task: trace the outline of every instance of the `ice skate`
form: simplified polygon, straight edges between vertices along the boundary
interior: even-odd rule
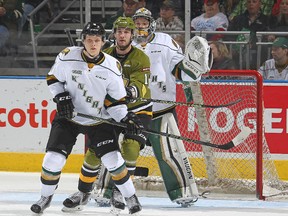
[[[112,191],[112,196],[110,200],[111,208],[111,209],[110,213],[114,215],[119,215],[121,210],[124,210],[125,209],[125,205],[123,197],[121,193],[118,189],[119,188],[114,187]]]
[[[53,195],[46,197],[45,196],[41,196],[40,200],[39,200],[34,204],[30,208],[32,212],[37,213],[42,213],[45,209],[49,207],[52,199]]]
[[[129,198],[125,198],[127,206],[129,210],[129,214],[137,216],[138,216],[141,214],[139,213],[142,209],[142,207],[138,200],[137,196],[135,194]]]
[[[63,202],[64,207],[62,209],[63,212],[66,212],[79,211],[83,210],[83,206],[87,204],[90,198],[91,193],[84,193],[80,191],[77,192],[73,194],[68,198],[66,198]]]
[[[190,207],[193,203],[197,202],[198,198],[196,197],[181,197],[183,198],[179,198],[175,200],[172,201],[175,202],[180,205],[181,205],[181,207],[185,208]]]

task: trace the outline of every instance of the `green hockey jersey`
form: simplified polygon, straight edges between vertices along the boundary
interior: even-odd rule
[[[150,68],[150,61],[148,56],[144,52],[137,48],[132,46],[132,48],[128,54],[121,56],[116,53],[116,47],[115,46],[102,50],[106,53],[109,54],[117,59],[121,63],[123,70],[123,78],[126,86],[132,86],[136,87],[138,92],[139,98],[151,99],[151,94],[149,86]],[[137,113],[141,112],[146,111],[150,113],[152,109],[152,103],[148,101],[149,102],[138,100],[127,105],[129,110]]]

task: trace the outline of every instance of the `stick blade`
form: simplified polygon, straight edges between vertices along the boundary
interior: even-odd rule
[[[239,145],[241,143],[247,139],[247,138],[251,133],[252,132],[250,128],[248,127],[243,127],[243,129],[241,131],[232,141],[234,145],[235,146]]]
[[[149,169],[145,167],[139,167],[137,166],[134,173],[134,176],[138,176],[147,177],[149,173]]]
[[[251,129],[248,127],[244,127],[238,135],[231,141],[223,145],[218,145],[218,147],[217,148],[225,150],[228,150],[238,145],[247,139],[247,138],[250,134],[251,133]]]

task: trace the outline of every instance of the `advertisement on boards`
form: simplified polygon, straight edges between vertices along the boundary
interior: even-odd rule
[[[1,129],[0,138],[0,152],[24,152],[41,153],[45,152],[46,145],[49,135],[51,124],[56,112],[56,106],[52,99],[52,96],[48,89],[45,78],[20,78],[22,79],[4,78],[0,79],[0,91],[3,99],[0,102],[0,131]],[[84,153],[84,136],[79,135],[75,146],[72,153]]]
[[[44,152],[47,140],[48,140],[51,122],[55,114],[55,104],[52,99],[52,96],[48,89],[45,78],[34,78],[29,77],[25,78],[4,78],[0,79],[1,96],[6,98],[0,101],[0,126],[1,130],[0,137],[0,152]],[[288,108],[288,101],[286,100],[288,92],[288,84],[284,83],[264,83],[264,104],[265,108],[264,113],[265,136],[272,154],[288,154],[288,122],[287,118]],[[235,110],[238,108],[227,108],[226,114],[233,113],[246,112],[245,116],[249,119],[249,115],[253,119],[255,114],[252,108],[240,110]],[[74,148],[73,153],[83,153],[84,143],[84,136],[80,135]],[[229,128],[225,128],[222,124],[221,128],[229,131]],[[215,110],[213,115],[218,116]],[[214,130],[218,131],[216,125]],[[239,97],[235,94],[235,98]],[[237,124],[241,124],[240,120]]]

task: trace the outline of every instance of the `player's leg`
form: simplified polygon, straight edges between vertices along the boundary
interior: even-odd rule
[[[100,158],[96,157],[95,153],[92,149],[88,149],[86,153],[85,154],[84,162],[81,168],[81,170],[78,182],[78,191],[74,193],[64,200],[63,205],[62,211],[66,212],[71,211],[78,211],[82,210],[84,205],[86,205],[89,201],[93,187],[93,185],[97,177],[100,167],[101,163]]]
[[[140,204],[136,195],[136,191],[129,173],[124,160],[122,156],[121,155],[120,151],[112,151],[114,152],[109,152],[105,154],[101,157],[101,160],[103,164],[107,169],[110,173],[112,177],[112,179],[115,185],[125,199],[130,214],[133,214],[138,212],[141,211],[142,207]],[[117,211],[120,209],[112,209]]]
[[[73,145],[75,144],[77,135],[78,135],[76,126],[72,123],[67,120],[55,117],[53,121],[49,139],[47,145],[46,149],[46,153],[44,157],[42,165],[41,178],[41,197],[36,203],[31,206],[31,210],[35,213],[41,213],[50,206],[51,201],[60,179],[61,172],[66,162],[66,159],[71,152]]]
[[[177,140],[161,136],[154,135],[150,135],[149,140],[151,144],[156,158],[158,162],[161,173],[165,186],[166,190],[171,201],[176,202],[185,198],[191,202],[198,196],[198,191],[195,182],[193,183],[188,179],[194,178],[192,170],[182,142]],[[179,133],[177,125],[172,113],[167,113],[153,120],[151,127],[154,131],[174,133]],[[190,184],[194,184],[193,185],[193,195],[191,189]],[[174,119],[172,122],[170,118]],[[188,166],[191,169],[187,169]]]
[[[115,187],[113,181],[111,180],[111,176],[107,170],[102,170],[96,184],[95,189],[94,197],[99,206],[105,205],[107,202],[106,200],[111,198],[110,202],[115,208],[124,209],[125,204],[124,203],[123,198],[119,192]],[[123,157],[126,162],[126,166],[130,175],[133,176],[136,169],[136,163],[139,156],[140,150],[144,148],[146,143],[146,134],[134,135],[129,134],[125,134],[121,143],[121,152]],[[151,121],[151,115],[143,114],[138,114],[138,115],[142,122],[145,128],[149,128]]]
[[[109,140],[109,144],[105,145],[99,145],[99,138],[94,134],[90,136],[91,140],[91,144],[94,149],[95,147],[95,152],[97,157],[101,158],[101,161],[107,169],[111,175],[112,180],[115,185],[117,189],[125,199],[130,215],[139,212],[142,208],[135,193],[136,191],[126,165],[125,161],[122,156],[119,149],[118,141],[119,135],[119,131],[114,129],[115,136],[112,136],[111,132],[113,128],[111,125],[106,125],[106,128],[101,128],[100,133],[101,131],[102,140]]]

